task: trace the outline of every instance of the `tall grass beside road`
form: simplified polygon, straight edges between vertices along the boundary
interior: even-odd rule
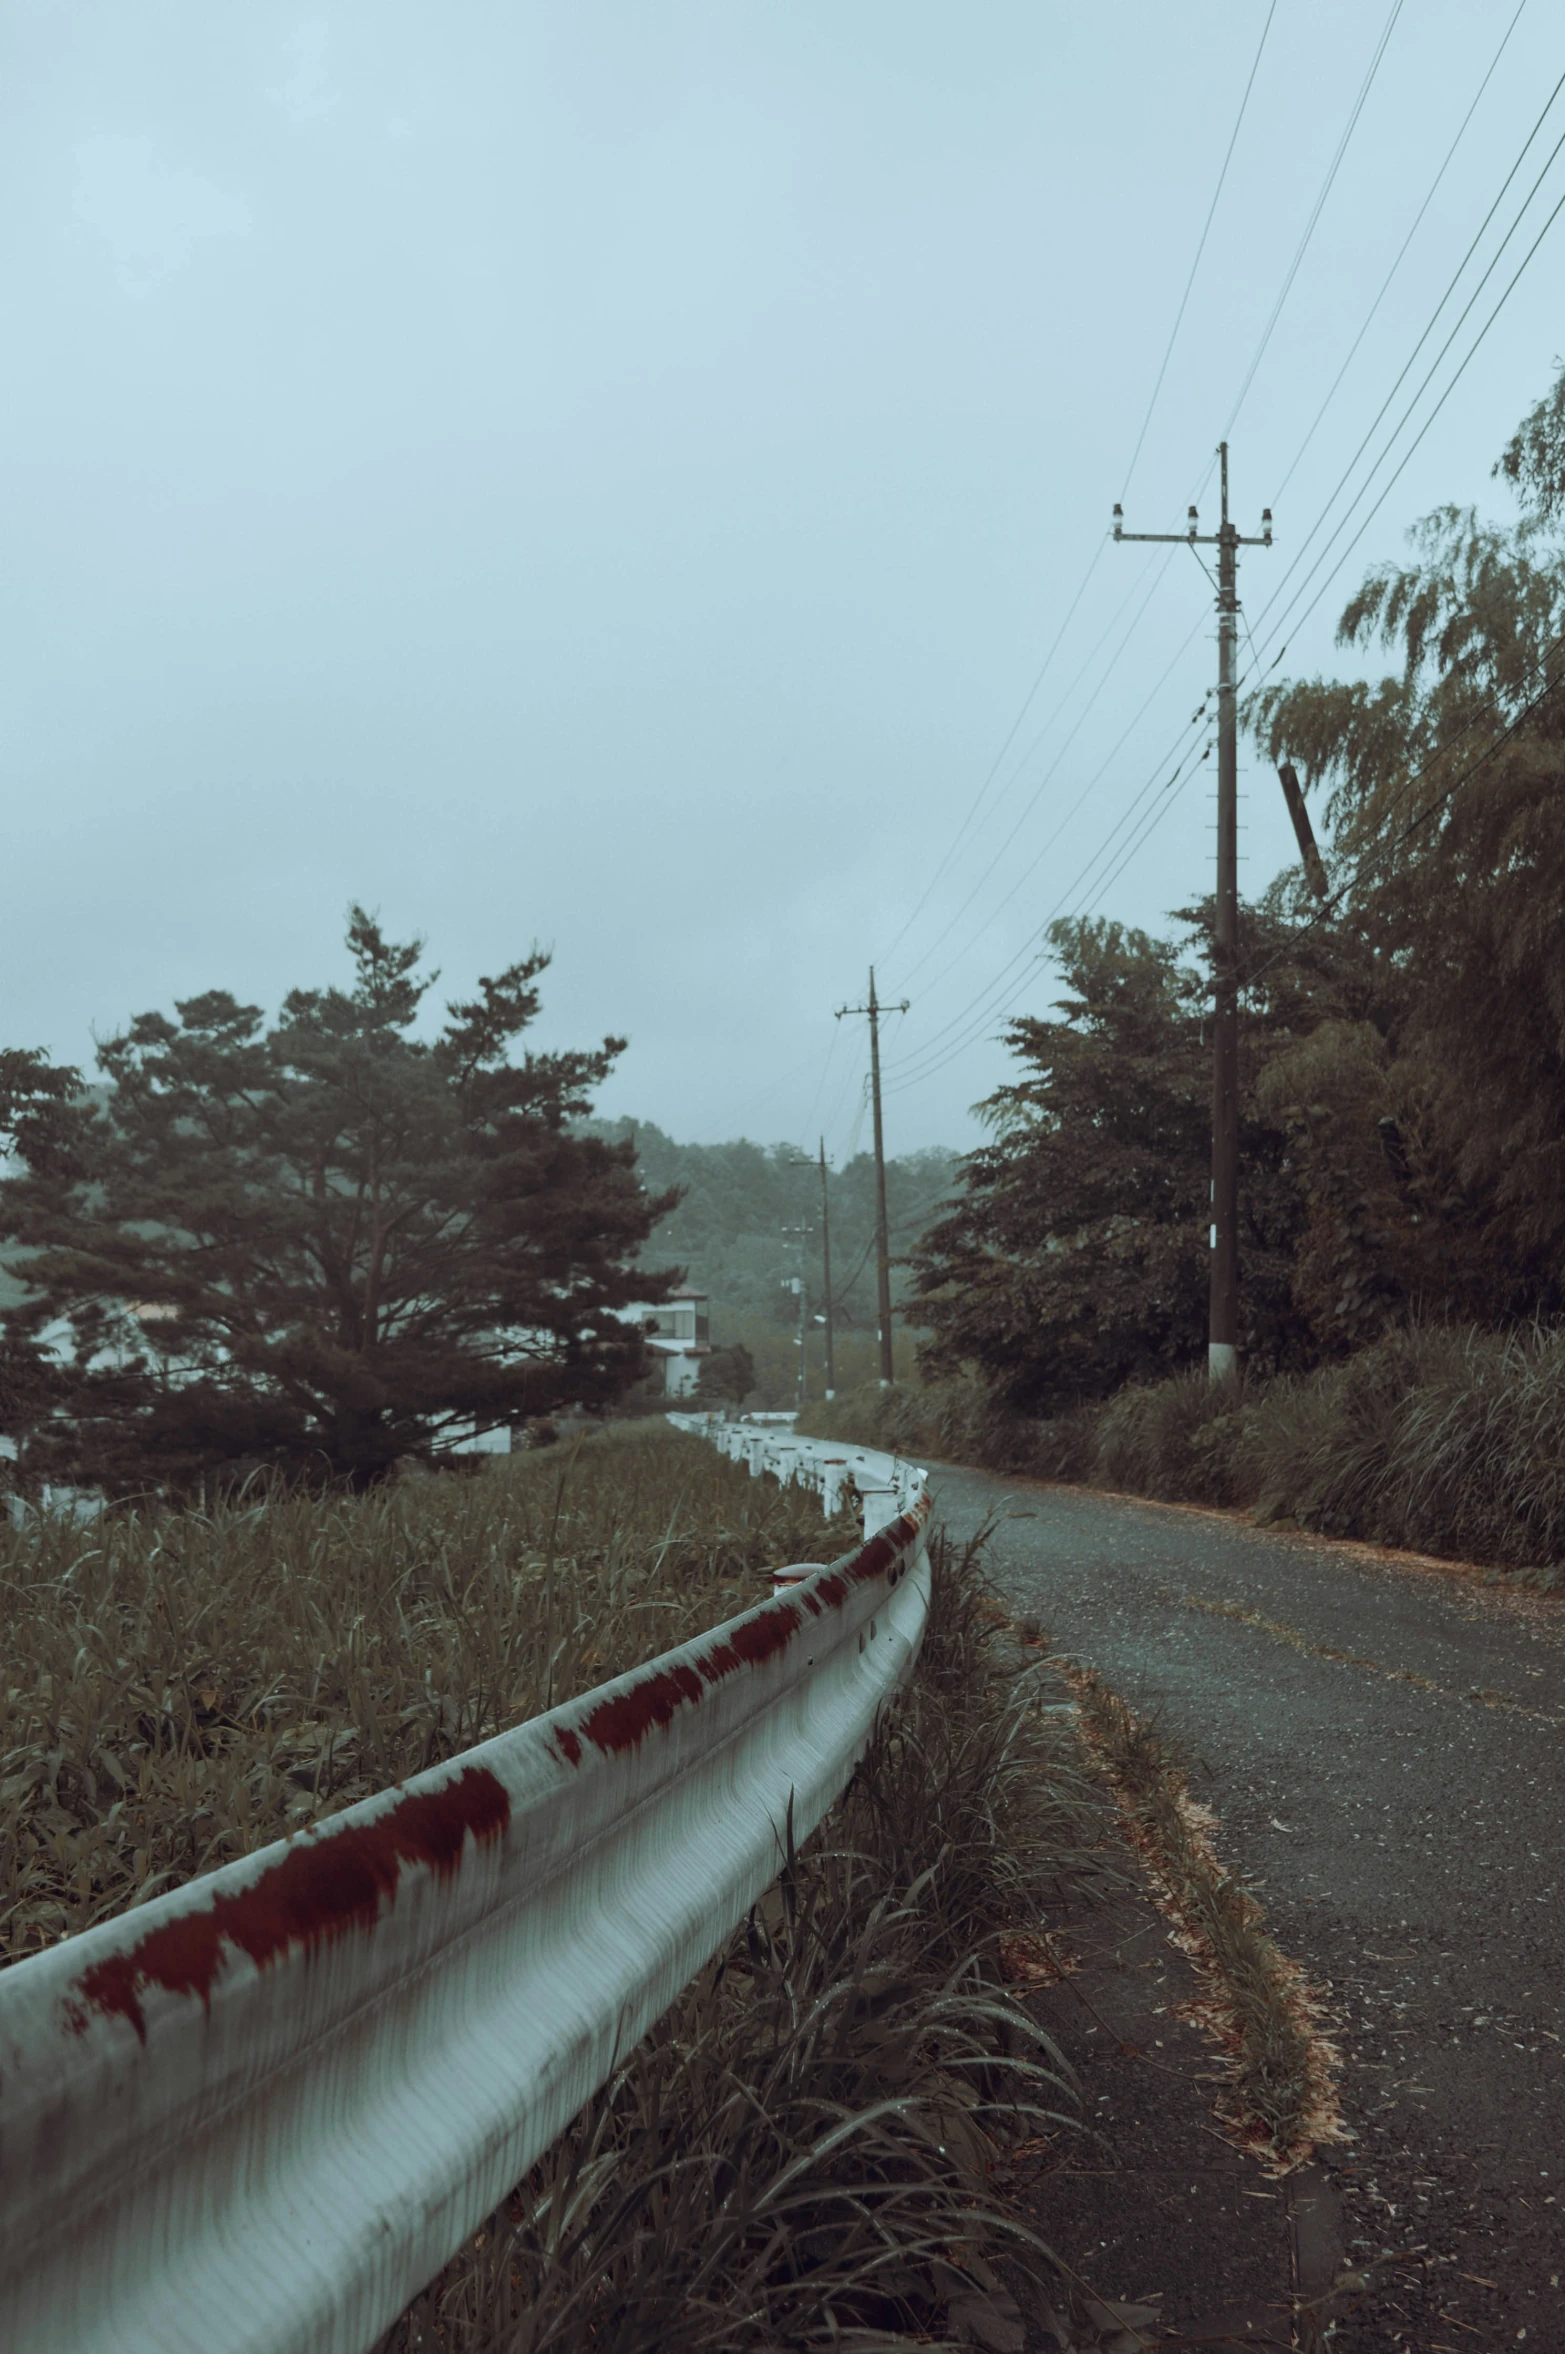
[[[936,1536],[931,1618],[915,1682],[888,1720],[842,1805],[797,1855],[743,1929],[384,2343],[391,2354],[769,2354],[773,2348],[873,2350],[919,2344],[1020,2348],[1024,2333],[1015,2297],[1066,2315],[1071,2289],[1008,2186],[1025,2146],[1073,2133],[1074,2097],[1060,2058],[1005,1980],[1006,1931],[1038,1932],[1062,1886],[1091,1867],[1075,1735],[1039,1710],[1035,1680],[986,1607],[976,1545],[958,1553]],[[1094,2344],[1113,2335],[1120,2316],[1082,2306],[1080,2330],[1063,2325],[1055,2343]]]
[[[1373,1346],[1307,1376],[1260,1384],[1210,1384],[1203,1371],[1121,1392],[1102,1404],[1050,1421],[1033,1421],[993,1406],[973,1379],[913,1390],[861,1391],[811,1413],[802,1426],[822,1434],[1036,1476],[1067,1479],[1168,1500],[1253,1508],[1256,1519],[1481,1563],[1548,1591],[1565,1584],[1565,1331],[1538,1327],[1497,1334],[1455,1325],[1414,1327],[1391,1332]]]
[[[764,1597],[771,1567],[843,1553],[856,1539],[852,1521],[824,1528],[817,1497],[751,1477],[701,1442],[656,1424],[620,1427],[522,1457],[492,1459],[472,1476],[407,1477],[362,1497],[265,1496],[204,1512],[113,1507],[89,1525],[35,1513],[0,1534],[0,1961],[11,1961],[273,1841],[676,1645]]]

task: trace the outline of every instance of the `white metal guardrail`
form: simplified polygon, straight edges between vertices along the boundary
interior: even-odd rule
[[[826,1516],[832,1517],[839,1508],[845,1491],[851,1488],[862,1504],[866,1538],[896,1513],[908,1508],[924,1493],[927,1471],[894,1454],[796,1434],[792,1414],[769,1414],[728,1420],[719,1415],[672,1413],[666,1418],[682,1430],[708,1438],[733,1459],[747,1461],[753,1476],[769,1471],[785,1484],[797,1480],[821,1493]]]
[[[860,1549],[684,1647],[296,1836],[0,1972],[0,2348],[13,2354],[362,2354],[565,2127],[775,1877],[790,1796],[797,1836],[813,1829],[842,1791],[884,1705],[910,1670],[927,1618],[926,1501],[908,1496]],[[785,1468],[823,1484],[832,1461],[802,1447]],[[859,1457],[867,1512],[880,1509],[875,1464]]]

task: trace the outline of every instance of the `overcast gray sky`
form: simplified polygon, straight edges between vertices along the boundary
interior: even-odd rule
[[[1126,479],[1271,0],[482,0],[364,0],[314,16],[264,0],[12,0],[6,13],[0,233],[8,362],[0,373],[0,729],[5,817],[4,1039],[78,1061],[131,1013],[219,984],[272,1008],[288,985],[337,978],[350,898],[427,942],[453,994],[541,940],[554,946],[543,1038],[632,1040],[602,1104],[690,1137],[856,1141],[864,1027],[832,1021],[877,957],[886,995],[916,1000],[887,1038],[889,1147],[973,1141],[968,1106],[1004,1074],[999,1018],[1053,994],[1030,946],[1050,914],[1093,905],[1149,925],[1206,883],[1209,769],[1167,792],[1214,664],[1210,590],[1191,557],[1104,544],[1113,500],[1143,529],[1177,526],[1239,395],[1389,21],[1394,21],[1335,180],[1231,430],[1236,515],[1247,531],[1274,505],[1277,546],[1245,557],[1241,585],[1258,661],[1371,457],[1288,574],[1565,67],[1557,0],[1530,0],[1350,367],[1294,472],[1288,471],[1501,44],[1514,0],[1277,0],[1199,270],[1127,492]],[[1348,586],[1437,501],[1508,505],[1488,468],[1556,365],[1565,223],[1542,245],[1341,573],[1334,565],[1565,189],[1561,154],[1356,515],[1287,619],[1282,674],[1336,662],[1330,629]],[[1560,101],[1379,431],[1395,425],[1565,125]],[[1276,779],[1247,774],[1245,888],[1261,887],[1291,851]],[[983,799],[985,783],[1056,636],[1053,660]]]

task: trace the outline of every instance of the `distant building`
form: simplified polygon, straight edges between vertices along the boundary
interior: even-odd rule
[[[662,1394],[670,1398],[690,1397],[697,1389],[701,1361],[711,1353],[709,1295],[692,1290],[675,1292],[665,1304],[631,1303],[618,1311],[622,1320],[640,1326],[652,1355],[662,1362]]]

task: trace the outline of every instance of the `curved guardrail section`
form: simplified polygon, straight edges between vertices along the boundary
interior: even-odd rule
[[[840,1796],[885,1704],[912,1667],[927,1616],[926,1506],[920,1499],[855,1552],[694,1642],[313,1828],[0,1972],[0,2348],[46,2354],[362,2354],[544,2151],[775,1878],[789,1800],[801,1838]]]
[[[793,1415],[780,1413],[730,1419],[720,1415],[670,1413],[667,1420],[689,1433],[707,1438],[732,1459],[746,1461],[755,1477],[767,1471],[785,1484],[796,1480],[821,1492],[827,1517],[834,1515],[849,1485],[862,1505],[866,1537],[922,1496],[928,1472],[892,1453],[796,1434]]]

